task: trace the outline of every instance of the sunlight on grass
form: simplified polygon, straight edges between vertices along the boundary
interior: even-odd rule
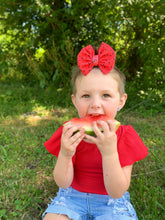
[[[38,98],[34,99],[36,93],[43,97],[42,91],[40,95],[37,89],[30,89],[13,87],[14,97],[10,87],[10,92],[7,92],[7,87],[4,85],[5,95],[0,101],[1,112],[0,115],[0,186],[0,207],[4,207],[0,211],[0,219],[8,220],[8,219],[37,220],[41,219],[42,213],[50,202],[50,197],[56,196],[57,187],[53,179],[53,171],[56,160],[56,158],[45,149],[43,143],[51,137],[51,136],[63,122],[70,120],[72,117],[76,117],[77,113],[73,107],[66,108],[50,103],[45,104],[46,101]],[[130,124],[133,126],[149,149],[149,155],[143,160],[134,164],[132,179],[130,188],[131,200],[134,205],[140,220],[162,220],[164,215],[165,205],[165,156],[164,158],[165,150],[165,124],[163,123],[165,119],[164,113],[160,113],[153,117],[149,116],[140,115],[140,113],[129,111],[121,111],[117,117],[121,124]]]
[[[40,186],[44,184],[46,180],[50,182],[54,181],[53,176],[52,174],[52,177],[47,175],[47,174],[44,173],[44,171],[38,171],[36,174],[36,186]]]
[[[52,120],[57,120],[59,119],[60,121],[60,115],[62,115],[63,123],[65,119],[66,120],[67,120],[71,119],[66,115],[64,118],[64,114],[66,114],[68,113],[68,109],[62,109],[58,108],[58,109],[47,110],[46,111],[44,107],[40,106],[41,107],[33,108],[33,112],[25,114],[22,116],[20,117],[25,120],[25,122],[29,125],[34,126],[39,125],[37,124],[41,121]]]
[[[59,119],[61,122],[61,117],[63,118],[63,122],[71,119],[72,117],[69,112],[70,112],[70,110],[62,108],[59,108],[59,107],[55,109],[47,110],[45,106],[36,106],[38,107],[33,107],[32,112],[27,112],[18,116],[13,118],[13,117],[10,116],[6,117],[1,117],[1,121],[0,119],[1,124],[5,125],[7,126],[12,124],[16,124],[20,125],[20,123],[31,126],[36,126],[42,121],[46,121],[55,120]]]

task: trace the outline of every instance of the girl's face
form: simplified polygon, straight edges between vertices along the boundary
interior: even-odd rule
[[[87,76],[83,76],[83,75],[76,80],[76,94],[72,96],[72,101],[76,108],[78,112],[80,118],[82,118],[90,114],[94,116],[102,114],[104,114],[108,116],[113,119],[114,119],[117,113],[117,109],[119,108],[121,109],[124,105],[127,98],[127,94],[120,95],[118,87],[119,87],[117,80],[115,80],[111,74],[104,75],[99,69],[93,69]]]

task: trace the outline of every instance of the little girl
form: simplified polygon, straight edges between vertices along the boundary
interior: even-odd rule
[[[85,130],[79,125],[68,122],[65,126],[61,126],[45,144],[45,146],[49,152],[57,157],[57,161],[53,173],[55,182],[59,187],[59,192],[43,214],[43,220],[66,220],[70,219],[77,220],[133,220],[137,219],[136,213],[130,202],[128,190],[130,185],[132,168],[134,162],[141,160],[147,156],[148,150],[132,126],[128,125],[120,125],[116,132],[116,126],[113,120],[108,120],[107,122],[103,121],[98,121],[93,123],[93,127],[96,137],[85,134]],[[102,43],[98,51],[94,51],[91,45],[83,48],[78,55],[77,60],[78,64],[78,68],[74,70],[72,78],[73,90],[72,101],[78,112],[80,118],[90,115],[95,116],[102,115],[106,115],[114,119],[117,113],[125,104],[127,97],[124,89],[125,83],[125,75],[115,67],[115,52],[109,45]],[[102,126],[102,133],[98,127],[98,122]]]

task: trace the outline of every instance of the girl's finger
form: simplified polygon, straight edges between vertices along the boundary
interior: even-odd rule
[[[73,135],[70,139],[70,141],[72,145],[76,145],[77,146],[81,141],[84,137],[85,135],[85,129],[81,129],[81,130]]]
[[[97,122],[93,122],[93,129],[96,135],[97,136],[101,135],[101,132],[97,124]],[[99,122],[99,121],[98,120],[98,122]],[[100,125],[100,124],[99,123],[99,125]]]
[[[109,127],[110,131],[115,132],[116,130],[116,123],[114,121],[108,120],[107,123]]]
[[[81,129],[82,126],[80,125],[75,125],[73,126],[72,124],[68,124],[70,125],[64,126],[63,130],[63,134],[67,137],[71,137],[74,133]]]
[[[88,141],[89,141],[96,144],[97,142],[97,141],[96,137],[95,137],[85,134],[84,138]]]
[[[102,136],[104,132],[104,135],[108,134],[109,130],[109,127],[107,123],[103,121],[97,121],[96,126],[94,124],[93,128],[96,134],[96,136]],[[100,131],[100,127],[101,129],[103,131]],[[99,123],[99,128],[98,126]]]

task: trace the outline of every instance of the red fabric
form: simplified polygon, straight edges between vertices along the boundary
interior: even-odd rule
[[[91,45],[89,45],[83,48],[79,53],[77,57],[77,60],[78,66],[84,75],[86,75],[91,71],[94,66],[99,66],[100,70],[105,74],[108,74],[113,68],[115,64],[115,51],[107,44],[103,42],[102,43],[96,56],[94,53],[94,51]]]
[[[82,192],[86,192],[100,194],[107,194],[106,190],[104,186],[103,178],[102,165],[102,160],[100,152],[95,144],[83,141],[78,145],[75,156],[73,157],[74,171],[74,178],[71,186],[77,190]],[[127,126],[121,125],[116,132],[117,136],[118,143],[117,145],[119,157],[120,162],[122,167],[129,165],[131,165],[135,162],[144,159],[148,154],[148,148],[144,144],[132,126],[128,125]],[[58,157],[60,149],[61,136],[63,127],[62,125],[53,135],[48,141],[44,143],[47,150],[52,154]]]

